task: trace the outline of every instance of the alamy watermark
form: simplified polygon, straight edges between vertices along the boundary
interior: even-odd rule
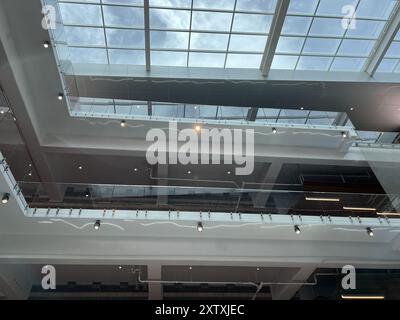
[[[191,164],[195,165],[200,164],[204,165],[213,164],[236,165],[235,171],[236,175],[251,175],[254,169],[254,129],[208,129],[198,126],[194,129],[190,128],[179,130],[176,121],[169,122],[168,132],[162,129],[155,128],[148,131],[146,137],[146,141],[153,142],[146,151],[146,159],[150,165],[161,164],[178,164],[186,165]]]

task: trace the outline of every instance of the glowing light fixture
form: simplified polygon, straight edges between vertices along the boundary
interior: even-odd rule
[[[5,193],[2,197],[1,203],[3,204],[7,204],[9,202],[10,196],[8,193]]]
[[[375,208],[371,208],[357,207],[348,207],[344,206],[343,208],[344,210],[357,211],[369,211],[373,212],[377,210]]]
[[[309,201],[313,201],[330,202],[340,202],[340,199],[338,198],[324,198],[314,197],[316,198],[312,197],[305,197],[305,200]]]

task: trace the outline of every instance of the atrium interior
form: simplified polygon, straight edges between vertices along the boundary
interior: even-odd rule
[[[26,300],[79,299],[168,300],[297,300],[400,299],[400,2],[395,0],[0,0],[0,299]],[[357,290],[342,288],[343,267],[353,266],[357,273]],[[44,270],[56,269],[57,288],[49,290],[43,287]]]

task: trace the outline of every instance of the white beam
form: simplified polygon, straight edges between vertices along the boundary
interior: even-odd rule
[[[260,68],[264,77],[268,76],[273,60],[276,50],[283,26],[287,12],[289,6],[290,0],[279,0],[277,4],[271,27],[266,45],[263,56]]]
[[[368,60],[365,66],[364,71],[373,77],[391,44],[396,35],[399,30],[400,26],[400,3],[398,2],[393,10],[393,14],[388,22],[385,30],[382,34],[376,45],[373,53]]]

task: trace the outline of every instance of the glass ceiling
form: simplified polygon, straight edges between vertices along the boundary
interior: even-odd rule
[[[277,0],[150,0],[149,16],[151,64],[161,66],[249,68],[259,68],[276,5]],[[70,47],[70,59],[76,63],[97,63],[145,65],[145,41],[143,0],[89,0],[85,1],[59,1],[68,46]]]
[[[259,68],[267,40],[276,6],[277,0],[149,0],[149,40],[151,66],[211,67],[224,68]],[[396,0],[291,0],[272,65],[273,69],[333,71],[351,71],[360,72],[373,52],[375,46],[395,8]],[[74,63],[119,64],[144,66],[146,62],[145,12],[143,0],[58,0],[64,28],[65,41],[69,49],[69,59]],[[381,69],[395,71],[400,58],[400,40],[399,35],[382,63]],[[348,28],[343,26],[343,8],[346,4],[354,6],[355,13]]]
[[[272,68],[280,69],[301,70],[346,71],[361,71],[367,59],[371,54],[377,40],[380,36],[396,4],[396,0],[291,0],[278,45]],[[344,14],[342,10],[345,5],[351,5],[356,9],[348,28],[342,27]]]

